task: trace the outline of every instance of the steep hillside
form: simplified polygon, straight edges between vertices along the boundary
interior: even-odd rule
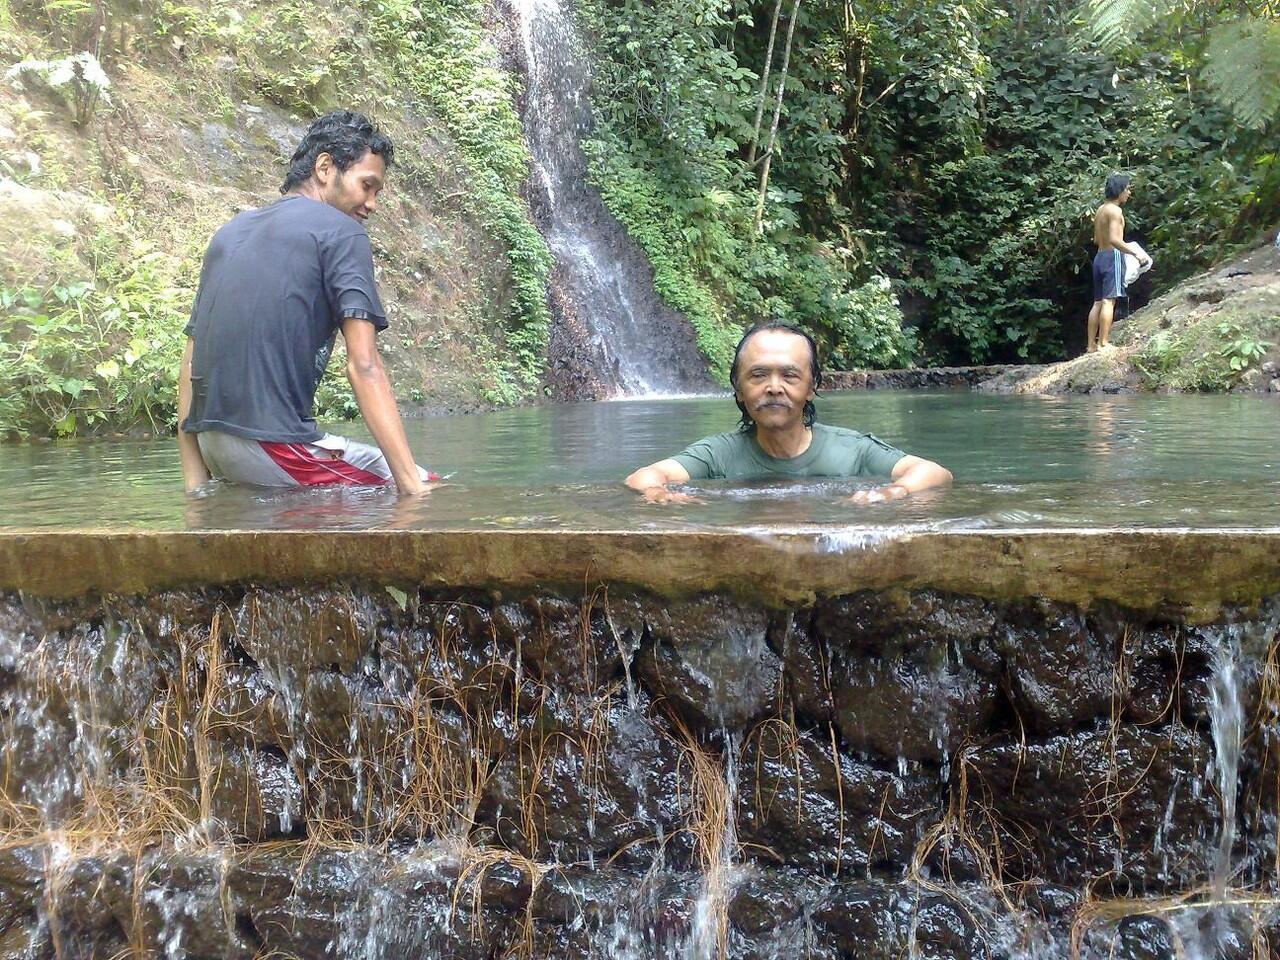
[[[399,395],[412,407],[454,410],[519,400],[536,390],[546,339],[545,284],[551,261],[517,191],[528,167],[512,102],[514,83],[485,37],[489,5],[469,0],[365,0],[351,4],[281,0],[243,0],[195,5],[127,0],[16,0],[10,8],[0,80],[0,215],[7,237],[0,249],[0,433],[73,433],[167,420],[172,414],[173,373],[201,256],[210,233],[237,211],[275,199],[286,159],[312,116],[338,105],[371,113],[398,147],[389,188],[370,227],[381,286],[393,325],[381,339]],[[341,413],[351,402],[334,363],[321,399],[329,413]],[[97,54],[72,64],[64,59],[86,51]]]

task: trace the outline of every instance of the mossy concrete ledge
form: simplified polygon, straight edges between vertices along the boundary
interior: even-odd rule
[[[598,583],[622,584],[672,596],[724,591],[777,607],[861,590],[932,589],[998,598],[1037,596],[1083,605],[1102,600],[1149,611],[1174,604],[1191,618],[1211,617],[1222,604],[1253,604],[1280,591],[1280,530],[1224,531],[1144,530],[915,532],[861,546],[840,546],[832,537],[816,531],[755,535],[738,532],[394,531],[45,532],[0,533],[0,590],[20,590],[53,598],[99,593],[141,594],[169,588],[242,582],[315,583],[346,580],[405,585],[490,588],[577,587]]]

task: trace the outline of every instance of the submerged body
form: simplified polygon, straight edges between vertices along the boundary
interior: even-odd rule
[[[414,464],[374,337],[388,324],[374,281],[371,247],[363,223],[374,211],[392,149],[362,115],[339,112],[317,119],[296,152],[281,200],[264,208],[243,212],[219,229],[206,252],[179,380],[179,445],[185,485],[190,492],[213,475],[258,486],[395,483],[402,493],[424,493],[433,475]],[[348,378],[377,447],[321,433],[313,418],[314,396],[339,331],[346,345]]]
[[[934,462],[907,454],[873,437],[845,429],[816,424],[813,403],[821,377],[815,344],[807,334],[782,324],[767,324],[750,330],[739,343],[731,373],[737,405],[742,415],[740,430],[704,438],[674,456],[632,472],[625,483],[652,502],[685,501],[690,497],[669,487],[693,479],[751,480],[778,477],[885,477],[892,481],[873,490],[858,491],[850,500],[862,503],[898,499],[923,490],[951,484],[951,473]]]

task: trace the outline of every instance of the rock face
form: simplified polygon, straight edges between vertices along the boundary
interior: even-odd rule
[[[0,956],[95,957],[130,951],[207,958],[421,956],[458,958],[683,956],[748,958],[1061,957],[1074,935],[1084,957],[1166,957],[1174,943],[1229,957],[1232,943],[1280,946],[1267,894],[1275,889],[1276,605],[1226,611],[1217,623],[1188,626],[1172,614],[916,591],[848,593],[790,609],[766,609],[725,594],[669,600],[637,592],[502,595],[471,590],[424,590],[396,600],[380,589],[245,586],[60,602],[18,593],[0,596],[0,826]],[[1090,912],[1090,897],[1153,898],[1181,895],[1210,881],[1223,836],[1225,765],[1237,774],[1230,884],[1262,891],[1254,908]],[[1232,741],[1225,691],[1232,689],[1246,728]]]

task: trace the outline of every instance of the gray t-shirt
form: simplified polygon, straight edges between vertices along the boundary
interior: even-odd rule
[[[906,454],[875,437],[845,428],[813,424],[810,446],[795,458],[775,458],[764,452],[755,439],[754,432],[737,431],[710,436],[697,441],[672,458],[684,467],[691,479],[714,479],[745,480],[825,476],[840,477],[890,476],[895,465]]]
[[[240,213],[216,232],[206,252],[198,291],[186,332],[194,338],[191,411],[182,428],[187,432],[222,431],[250,439],[283,442],[313,442],[322,436],[312,416],[314,396],[342,320],[349,317],[369,320],[379,332],[388,324],[375,285],[370,243],[362,224],[328,204],[292,194],[264,208]]]

